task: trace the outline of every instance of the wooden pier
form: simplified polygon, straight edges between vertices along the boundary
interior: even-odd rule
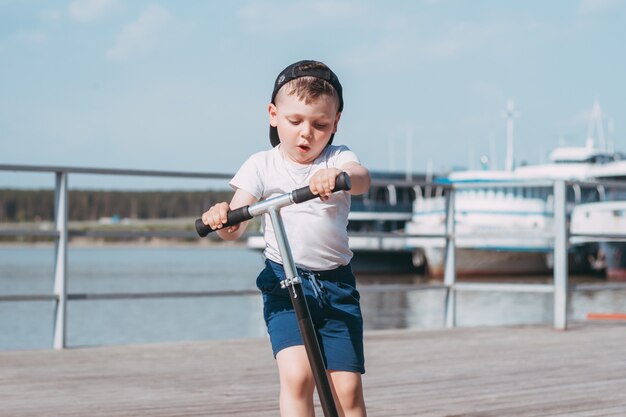
[[[548,327],[463,328],[427,331],[397,330],[371,332],[366,335],[366,373],[363,377],[369,417],[431,416],[446,417],[615,416],[626,416],[626,321],[573,324],[568,331],[556,331]],[[207,416],[278,416],[277,403],[278,379],[268,340],[257,339],[68,349],[62,350],[0,352],[0,416],[150,416],[154,417]]]

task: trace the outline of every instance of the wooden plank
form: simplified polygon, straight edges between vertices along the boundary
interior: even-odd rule
[[[547,327],[465,328],[433,331],[393,330],[371,332],[366,335],[366,369],[364,384],[369,416],[511,417],[554,416],[590,417],[626,415],[626,357],[623,353],[626,345],[626,322],[595,323],[574,326],[564,333]],[[64,351],[34,351],[0,352],[0,416],[148,416],[159,417],[182,416],[278,416],[278,379],[268,340],[256,339],[69,349]]]

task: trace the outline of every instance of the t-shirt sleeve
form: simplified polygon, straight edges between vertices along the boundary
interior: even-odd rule
[[[339,168],[346,164],[350,162],[355,162],[359,164],[361,163],[357,155],[346,146],[345,145],[341,145],[336,147],[332,156],[333,166]]]
[[[260,200],[263,194],[263,188],[261,168],[259,164],[259,158],[253,155],[247,159],[229,183],[229,184],[234,190],[241,189],[249,193],[259,200]]]

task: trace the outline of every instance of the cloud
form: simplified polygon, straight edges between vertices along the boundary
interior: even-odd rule
[[[494,48],[501,45],[502,40],[510,38],[512,32],[529,30],[519,26],[514,28],[510,25],[498,23],[475,24],[462,22],[452,24],[438,29],[439,33],[432,31],[426,33],[409,26],[405,26],[401,29],[384,35],[370,42],[362,44],[346,54],[344,60],[346,65],[359,67],[368,66],[389,68],[390,62],[396,70],[403,71],[420,63],[426,62],[431,63],[450,62],[476,50],[487,47]]]
[[[622,4],[622,0],[581,0],[578,9],[578,15],[589,15],[601,13],[614,8]]]
[[[473,95],[482,99],[487,100],[493,102],[500,102],[504,103],[506,98],[506,94],[499,85],[493,82],[481,80],[473,80],[470,86],[470,91],[472,91]]]
[[[349,17],[359,8],[356,4],[348,2],[324,1],[315,1],[311,2],[302,3],[316,14],[321,17],[323,16],[327,17],[338,18]]]
[[[283,32],[319,26],[321,22],[326,22],[330,20],[353,19],[364,10],[362,6],[354,2],[340,2],[324,0],[316,1],[280,2],[252,2],[239,9],[238,15],[248,29],[259,31]],[[306,18],[294,18],[294,16],[306,16]]]
[[[24,32],[22,35],[24,40],[29,43],[33,44],[38,45],[45,43],[47,41],[48,37],[46,33],[38,31],[32,31],[28,32]]]
[[[159,35],[165,25],[170,19],[170,14],[162,7],[156,5],[152,5],[142,12],[137,20],[125,26],[118,35],[114,46],[109,49],[106,53],[106,58],[114,61],[127,59],[135,54],[153,49],[158,43]]]
[[[59,21],[62,17],[63,13],[61,11],[57,10],[47,10],[42,12],[41,11],[40,16],[41,20],[46,22],[48,21],[52,22],[53,21]]]
[[[4,39],[6,44],[15,43],[22,45],[26,44],[29,45],[40,45],[45,44],[48,40],[48,36],[45,32],[41,31],[33,30],[23,30],[11,34],[8,38]],[[0,42],[0,47],[2,47],[2,42]]]
[[[97,19],[107,13],[112,7],[114,3],[114,0],[74,0],[68,7],[69,16],[76,21],[83,22],[92,21]]]

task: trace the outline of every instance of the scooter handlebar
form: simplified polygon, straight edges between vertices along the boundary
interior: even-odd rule
[[[224,228],[235,225],[247,220],[251,219],[253,216],[249,212],[249,206],[246,206],[227,212],[227,222],[221,227]],[[200,237],[206,237],[210,233],[214,231],[220,229],[214,229],[204,224],[201,218],[198,218],[195,222],[195,227],[197,232]]]
[[[306,186],[295,190],[291,192],[292,197],[292,201],[296,204],[311,200],[319,196],[312,193],[309,186]],[[338,174],[335,180],[335,186],[332,192],[345,191],[349,191],[351,188],[351,182],[349,177],[346,172],[342,172]]]
[[[249,211],[249,206],[246,206],[227,212],[227,222],[221,227],[224,228],[238,224],[244,221],[249,220],[253,217]],[[291,192],[291,200],[296,204],[311,200],[319,196],[312,193],[309,187],[305,186]],[[351,188],[351,182],[347,172],[341,172],[336,178],[333,192],[344,191],[349,191]],[[195,220],[195,227],[197,232],[200,237],[205,237],[210,233],[220,229],[214,229],[204,224],[201,218]]]

